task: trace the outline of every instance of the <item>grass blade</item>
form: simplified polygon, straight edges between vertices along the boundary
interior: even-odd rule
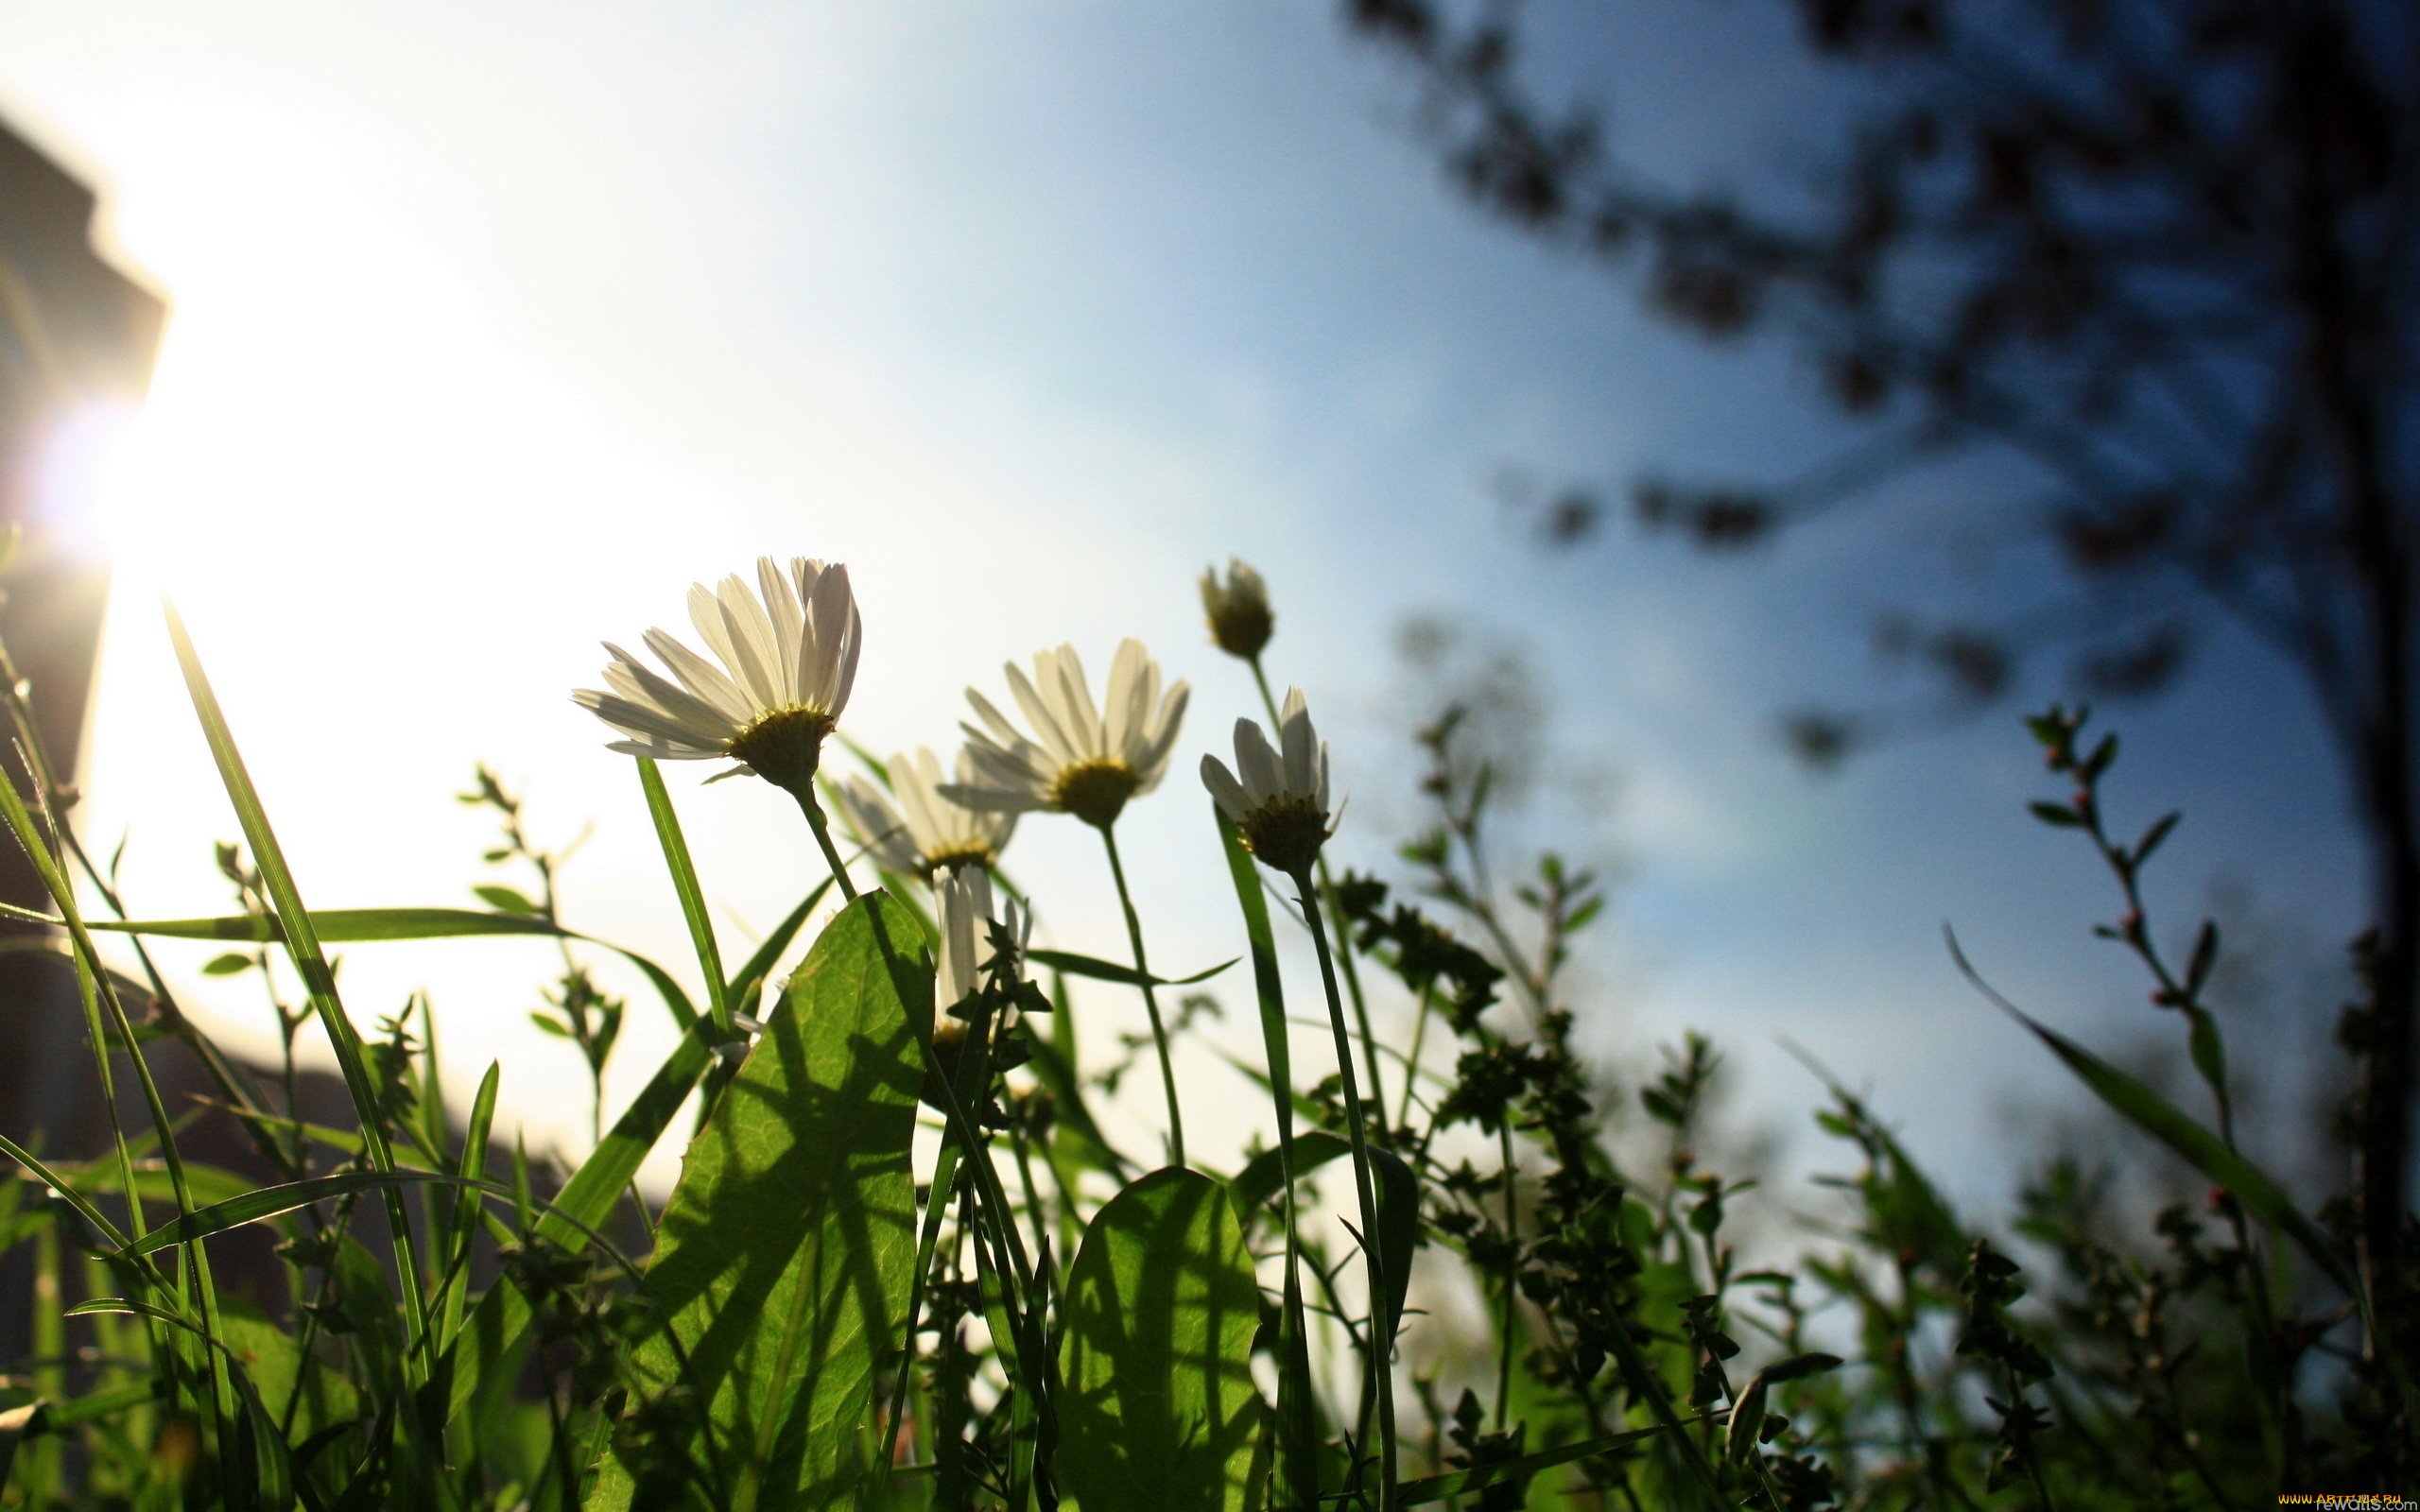
[[[718,1033],[728,1040],[732,1032],[725,977],[717,942],[699,881],[674,809],[655,761],[643,757],[635,759],[650,815],[707,987],[710,1011]]]
[[[313,933],[319,943],[385,942],[493,936],[531,936],[576,940],[620,954],[647,976],[683,1028],[697,1015],[685,991],[659,966],[642,954],[602,939],[523,915],[445,907],[397,907],[319,911],[309,915]],[[277,919],[247,915],[179,919],[95,921],[92,927],[138,936],[249,943],[279,943],[284,938]]]
[[[346,1015],[316,932],[220,708],[180,617],[171,607],[167,611],[168,629],[182,674],[213,755],[282,930],[287,954],[325,1028],[360,1123],[365,1153],[376,1171],[392,1171],[395,1167],[381,1121],[379,1092],[368,1071],[359,1039]],[[406,1307],[415,1336],[426,1333],[428,1319],[417,1268],[409,1260],[411,1227],[399,1190],[389,1187],[386,1193]]]
[[[1031,948],[1025,953],[1026,959],[1059,972],[1131,986],[1172,987],[1193,985],[1210,979],[1236,965],[1240,956],[1182,978],[1169,979],[1140,971],[1132,967],[1069,952]]]
[[[389,1191],[418,1183],[452,1184],[462,1179],[447,1174],[412,1170],[346,1172],[265,1188],[185,1214],[106,1257],[116,1261],[150,1254],[170,1246],[194,1243],[230,1229],[286,1213],[319,1201],[366,1191]]]
[[[2127,1121],[2163,1143],[2242,1204],[2245,1210],[2272,1229],[2288,1235],[2367,1314],[2369,1303],[2365,1291],[2330,1239],[2299,1208],[2277,1182],[2204,1125],[2177,1108],[2145,1084],[2024,1013],[1984,982],[1964,956],[1953,934],[1947,935],[1948,946],[1962,973],[1993,1002],[2038,1038],[2099,1099]]]

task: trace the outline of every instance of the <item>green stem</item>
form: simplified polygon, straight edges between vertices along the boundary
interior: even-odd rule
[[[1128,931],[1136,972],[1147,979],[1140,985],[1161,1068],[1169,1125],[1167,1144],[1169,1164],[1178,1168],[1185,1165],[1184,1128],[1168,1041],[1150,973],[1138,914],[1132,902],[1112,825],[1098,826],[1103,838]]]
[[[977,1201],[977,1225],[988,1226],[1009,1263],[1001,1282],[1012,1324],[1018,1331],[1017,1352],[1027,1379],[1018,1383],[1038,1405],[1038,1442],[1046,1449],[1056,1440],[1055,1386],[1046,1351],[1042,1321],[1026,1300],[1034,1297],[1034,1278],[999,1179],[955,1085],[940,1079],[945,1121],[964,1153]],[[810,788],[794,793],[849,907],[860,900],[831,839],[827,821]],[[868,919],[893,983],[899,982],[908,966],[893,940],[879,906],[873,906]],[[922,1031],[929,1057],[929,1023]]]
[[[1518,1261],[1515,1166],[1509,1114],[1499,1125],[1499,1160],[1504,1186],[1504,1215],[1506,1245],[1506,1265],[1502,1280],[1501,1333],[1495,1419],[1495,1430],[1500,1434],[1507,1426],[1514,1337],[1517,1321],[1516,1277]]]
[[[1323,853],[1316,861],[1319,897],[1342,949],[1339,953],[1339,962],[1362,1043],[1371,1104],[1383,1113],[1386,1098],[1364,992],[1358,978],[1347,921],[1341,910],[1330,870]],[[1282,739],[1282,718],[1259,660],[1255,655],[1248,663],[1271,723],[1271,736]]]
[[[841,892],[846,903],[854,904],[859,896],[829,833],[828,821],[811,789],[802,789],[794,795],[803,810],[837,885]]]
[[[1434,982],[1421,989],[1411,1046],[1405,1059],[1405,1082],[1397,1124],[1400,1128],[1409,1130],[1410,1114],[1426,1035],[1432,1014],[1434,1003]]]
[[[1395,1324],[1380,1243],[1378,1222],[1362,1108],[1332,952],[1317,903],[1308,867],[1293,875],[1304,915],[1312,934],[1329,1010],[1348,1122],[1360,1212],[1371,1319],[1367,1339],[1368,1366],[1377,1403],[1380,1439],[1378,1512],[1393,1512],[1396,1484],[1396,1425],[1391,1363]]]

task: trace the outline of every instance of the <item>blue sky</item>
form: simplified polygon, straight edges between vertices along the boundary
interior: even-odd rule
[[[2044,779],[2010,713],[1810,782],[1771,742],[1776,707],[1872,690],[1862,629],[1894,597],[1959,593],[1934,499],[1914,493],[1824,524],[1750,561],[1712,563],[1620,534],[1580,555],[1545,556],[1489,493],[1503,466],[1612,481],[1651,463],[1753,478],[1784,472],[1843,437],[1804,396],[1786,352],[1710,350],[1645,319],[1616,283],[1490,226],[1452,197],[1412,140],[1408,86],[1320,5],[302,3],[15,6],[0,21],[0,107],[110,187],[118,243],[178,306],[155,403],[102,491],[100,543],[124,566],[93,746],[94,831],[136,834],[129,868],[158,913],[216,907],[205,842],[232,832],[166,677],[155,593],[173,591],[194,622],[313,899],[327,905],[463,901],[484,832],[446,797],[482,757],[533,790],[541,827],[598,830],[573,880],[580,919],[675,961],[683,948],[628,771],[563,693],[595,679],[597,640],[676,620],[684,586],[769,551],[847,558],[866,607],[870,650],[850,728],[878,748],[950,740],[964,683],[996,687],[1001,660],[1070,639],[1102,670],[1119,635],[1138,634],[1196,689],[1190,727],[1167,789],[1133,811],[1129,842],[1160,959],[1204,964],[1235,952],[1192,766],[1251,706],[1242,671],[1203,645],[1189,581],[1205,561],[1241,554],[1270,577],[1282,616],[1272,672],[1307,689],[1353,797],[1343,854],[1376,865],[1411,819],[1406,681],[1391,647],[1407,614],[1449,615],[1530,658],[1552,710],[1551,782],[1521,833],[1622,867],[1614,927],[1589,959],[1591,1041],[1628,1070],[1685,1026],[1711,1030],[1734,1054],[1741,1119],[1797,1132],[1817,1090],[1772,1042],[1787,1033],[1860,1084],[1979,1201],[2000,1189],[2014,1108],[2066,1096],[2052,1070],[1956,980],[1938,941],[1945,918],[2020,1002],[2113,1046],[2157,1025],[2116,952],[2084,935],[2110,899],[2078,846],[2022,816]],[[2350,933],[2360,872],[2336,773],[2290,674],[2223,639],[2167,705],[2121,715],[2130,745],[2112,797],[2137,822],[2186,808],[2155,893],[2176,918],[2231,881],[2324,943]],[[1678,182],[1770,183],[1797,170],[1841,90],[1799,59],[1782,8],[1738,0],[1625,4],[1597,37],[1550,10],[1549,78],[1611,80],[1616,138]],[[544,956],[484,944],[348,964],[358,1016],[429,985],[460,1077],[497,1056],[533,1137],[578,1128],[566,1054],[518,1025]],[[733,931],[773,919],[813,868],[770,794],[682,784],[683,808]],[[1117,927],[1090,839],[1065,820],[1029,822],[1013,856],[1059,944],[1113,954]],[[202,993],[231,1037],[261,1044],[267,1016],[233,992]]]

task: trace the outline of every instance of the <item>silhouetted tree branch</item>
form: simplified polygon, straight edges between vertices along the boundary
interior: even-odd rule
[[[1971,620],[1888,620],[1876,645],[1942,675],[1951,709],[1991,705],[2032,658],[2055,654],[2088,690],[2148,695],[2169,684],[2213,612],[2239,622],[2302,670],[2349,770],[2372,859],[2379,937],[2378,1033],[2359,1183],[2365,1268],[2389,1286],[2410,1185],[2415,949],[2420,946],[2420,833],[2415,833],[2411,640],[2420,194],[2420,12],[2388,0],[1794,0],[1809,48],[1872,86],[1831,146],[1804,214],[1662,186],[1607,147],[1595,103],[1540,100],[1518,68],[1525,18],[1512,1],[1346,0],[1349,26],[1410,67],[1422,85],[1423,128],[1459,187],[1518,230],[1635,278],[1651,309],[1717,340],[1777,337],[1802,352],[1832,404],[1873,429],[1865,442],[1793,476],[1750,485],[1642,478],[1627,501],[1638,525],[1732,552],[1920,469],[1976,454],[2024,461],[2032,490],[1994,506],[2002,527],[2046,546],[2065,570],[2056,598],[1975,606]],[[1802,755],[1834,761],[1891,729],[1887,713],[1810,711],[1785,722]],[[1612,508],[1599,489],[1555,486],[1533,500],[1547,538],[1568,546],[1596,535]]]

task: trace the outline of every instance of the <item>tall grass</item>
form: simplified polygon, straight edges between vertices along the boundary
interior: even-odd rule
[[[1873,1107],[1834,1081],[1818,1122],[1847,1154],[1835,1228],[1796,1236],[1780,1263],[1742,1268],[1740,1214],[1802,1204],[1707,1164],[1721,1057],[1693,1036],[1651,1068],[1599,1068],[1578,1052],[1568,961],[1605,902],[1595,878],[1547,854],[1508,886],[1488,849],[1491,774],[1458,758],[1459,714],[1424,732],[1432,823],[1400,848],[1408,884],[1333,872],[1316,850],[1286,864],[1199,793],[1199,864],[1233,880],[1239,971],[1219,985],[1255,1003],[1265,1057],[1239,1069],[1270,1098],[1270,1148],[1122,1150],[1096,1111],[1102,1075],[1073,1033],[1071,977],[1141,989],[1176,1113],[1160,990],[1112,841],[1129,961],[1028,947],[1031,899],[998,919],[972,877],[897,875],[873,834],[851,855],[813,788],[799,798],[831,871],[735,969],[717,941],[670,789],[645,757],[636,776],[695,953],[681,972],[572,930],[555,890],[563,857],[525,833],[518,799],[483,770],[470,793],[503,827],[490,862],[526,868],[534,886],[481,885],[485,908],[310,909],[192,643],[170,623],[190,695],[244,837],[218,856],[239,908],[217,919],[142,919],[76,840],[19,688],[3,690],[20,760],[0,812],[51,894],[50,913],[12,911],[74,975],[108,1141],[94,1151],[0,1142],[20,1177],[0,1190],[0,1246],[31,1268],[30,1356],[8,1364],[0,1435],[8,1506],[273,1508],[1203,1508],[1461,1505],[1676,1508],[2255,1506],[2282,1490],[2410,1492],[2419,1469],[2411,1372],[2420,1318],[2378,1314],[2345,1257],[2359,1214],[2286,1189],[2243,1155],[2210,979],[2221,946],[2206,925],[2183,961],[2163,954],[2138,885],[2174,818],[2123,840],[2101,791],[2118,747],[2060,709],[2031,727],[2065,793],[2034,816],[2078,833],[2114,880],[2121,942],[2178,1020],[2208,1111],[2197,1117],[2099,1053],[2006,1005],[2012,1026],[2209,1187],[2208,1201],[2134,1217],[2096,1201],[2091,1171],[2046,1167],[2006,1231],[1960,1217]],[[563,954],[536,1016],[581,1057],[597,1105],[592,1149],[560,1173],[495,1143],[496,1068],[465,1110],[445,1104],[427,1002],[364,1028],[341,995],[325,949],[475,935],[549,936]],[[277,1005],[284,1063],[252,1069],[216,1049],[142,946],[157,937],[224,941],[206,971],[257,976]],[[629,1009],[588,969],[599,950],[631,961],[680,1031],[676,1045],[609,1123],[601,1091]],[[249,1138],[263,1181],[192,1160],[154,1068],[188,1056]],[[352,1116],[334,1126],[304,1118],[295,1048],[316,1032],[333,1050]],[[276,1295],[252,1300],[224,1278],[237,1229],[276,1234]],[[642,1160],[666,1141],[683,1146],[681,1181],[658,1207],[633,1184]],[[1278,722],[1262,666],[1270,621],[1240,636],[1213,621]],[[1289,981],[1282,937],[1302,931],[1319,974]],[[1294,1024],[1326,1030],[1328,1053],[1297,1062]],[[2359,1003],[2343,1033],[2356,1062],[2370,1050]]]

